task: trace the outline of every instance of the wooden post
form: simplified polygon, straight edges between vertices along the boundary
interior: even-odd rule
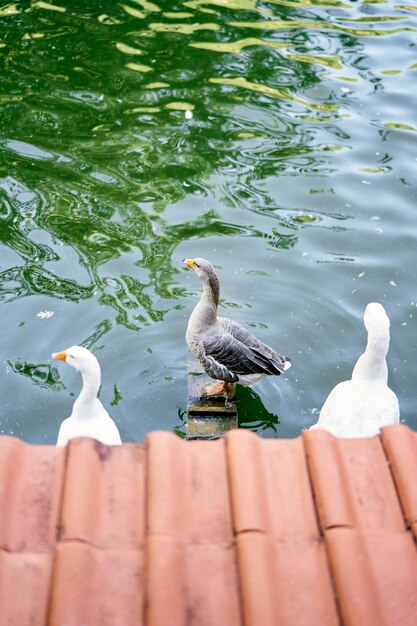
[[[227,431],[238,427],[238,422],[237,409],[235,399],[236,384],[229,384],[227,392],[216,395],[206,396],[205,391],[206,386],[216,382],[204,373],[192,371],[189,367],[188,382],[188,401],[186,419],[186,439],[213,439],[221,437]]]

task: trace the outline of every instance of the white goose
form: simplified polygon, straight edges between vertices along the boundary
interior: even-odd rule
[[[359,358],[353,370],[351,379],[340,383],[331,391],[321,410],[318,422],[311,427],[325,430],[338,437],[368,437],[378,434],[381,427],[399,422],[399,405],[395,393],[387,386],[388,372],[386,361],[390,338],[390,322],[382,305],[375,302],[368,304],[363,315],[365,327],[368,333],[368,339],[365,351]]]
[[[97,359],[88,349],[78,346],[73,346],[65,350],[52,354],[52,358],[65,361],[81,373],[83,384],[82,390],[74,403],[71,415],[61,423],[56,446],[65,446],[70,439],[77,437],[86,437],[93,438],[107,445],[118,445],[122,443],[118,429],[115,423],[109,415],[97,397],[101,382],[101,375],[100,366]]]

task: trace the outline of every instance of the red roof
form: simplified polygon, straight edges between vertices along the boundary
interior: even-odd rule
[[[236,430],[215,441],[185,441],[163,431],[150,434],[143,443],[110,448],[90,439],[73,440],[66,448],[32,446],[10,437],[0,437],[0,626],[244,626],[415,626],[417,617],[417,434],[402,425],[385,428],[381,438],[342,440],[316,429],[292,440],[265,440],[245,430]]]

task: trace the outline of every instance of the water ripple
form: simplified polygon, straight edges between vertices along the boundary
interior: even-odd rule
[[[108,397],[137,440],[153,427],[170,428],[184,408],[185,390],[171,380],[185,381],[183,325],[199,288],[181,268],[181,259],[193,250],[222,267],[223,306],[233,309],[233,316],[255,327],[267,342],[283,341],[294,360],[294,378],[269,389],[282,408],[281,424],[273,410],[267,411],[257,396],[244,399],[260,415],[247,424],[270,435],[295,436],[301,428],[300,415],[311,415],[332,382],[319,374],[344,353],[346,363],[360,350],[362,335],[349,317],[370,298],[384,300],[392,316],[393,383],[401,390],[404,414],[415,414],[412,390],[413,367],[402,368],[403,353],[415,344],[410,315],[415,266],[410,255],[417,235],[414,222],[415,116],[414,94],[416,9],[406,4],[313,0],[176,0],[168,5],[144,0],[82,2],[29,0],[4,2],[0,8],[0,71],[2,76],[0,150],[0,297],[7,336],[2,338],[6,361],[19,339],[29,354],[39,348],[30,338],[34,298],[37,311],[58,311],[47,331],[65,332],[71,340],[103,345],[102,357],[118,358]],[[14,384],[43,380],[43,353],[11,364]],[[138,376],[136,366],[138,352],[147,374]],[[155,401],[166,417],[155,423]],[[140,333],[139,347],[133,351],[132,333]],[[140,393],[142,414],[138,419],[136,391]],[[268,397],[268,387],[263,387],[261,397]]]
[[[337,110],[337,106],[330,104],[308,102],[292,95],[290,91],[283,88],[270,86],[263,84],[248,81],[245,77],[236,77],[234,78],[209,78],[209,82],[217,84],[237,86],[267,95],[305,106],[314,109],[328,111],[333,111]]]
[[[341,24],[320,21],[284,20],[267,20],[269,21],[245,22],[229,22],[228,25],[235,28],[242,28],[279,31],[280,30],[303,29],[319,29],[322,31],[330,30],[348,34],[357,37],[362,37],[385,36],[405,32],[416,32],[416,27],[407,26],[389,29],[385,29],[371,28],[367,29],[351,28],[346,27]],[[384,22],[391,21],[395,22],[404,20],[399,17],[388,18],[374,19],[365,19],[365,21],[374,23],[380,21]],[[348,19],[351,23],[359,20]]]
[[[61,382],[57,368],[47,364],[31,364],[19,359],[7,361],[13,372],[17,374],[28,378],[35,384],[47,390],[57,392],[61,391],[65,389],[65,385]]]

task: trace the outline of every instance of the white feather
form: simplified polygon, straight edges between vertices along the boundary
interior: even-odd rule
[[[340,383],[331,391],[321,410],[318,422],[311,427],[325,430],[338,437],[369,437],[379,433],[381,427],[398,423],[400,414],[398,400],[395,394],[387,385],[388,375],[386,360],[390,338],[389,328],[390,324],[384,309],[379,303],[369,303],[366,308],[364,315],[364,321],[368,334],[368,340],[365,352],[360,356],[353,370],[351,379]]]
[[[115,423],[109,415],[97,397],[101,381],[100,366],[95,356],[88,349],[78,346],[73,346],[60,353],[55,353],[52,357],[64,360],[80,372],[83,380],[83,388],[74,403],[71,415],[61,423],[58,435],[57,446],[65,446],[70,439],[77,437],[86,437],[93,438],[107,445],[118,445],[122,443],[118,429]]]

